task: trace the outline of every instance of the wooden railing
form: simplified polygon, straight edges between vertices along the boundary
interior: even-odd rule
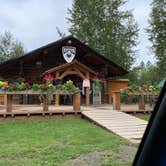
[[[153,96],[155,99],[158,95],[157,93],[147,92],[138,92],[136,93],[129,93],[125,96],[127,97],[125,98],[130,97],[136,96],[138,99],[138,110],[145,110],[145,104],[147,103],[145,103],[147,95],[148,96]],[[121,95],[120,91],[114,91],[113,94],[113,109],[116,110],[121,110]]]
[[[4,103],[5,99],[3,94],[1,94],[0,97],[0,104],[6,104]]]
[[[13,106],[12,97],[14,95],[41,95],[41,92],[27,91],[18,91],[14,92],[0,92],[0,96],[3,96],[2,100],[4,100],[4,102],[5,108],[7,112],[11,112],[12,110],[12,104]],[[73,110],[75,111],[79,111],[80,109],[80,92],[72,93],[74,94],[70,93],[58,93],[54,92],[53,94],[55,95],[55,106],[58,106],[58,102],[56,97],[60,95],[72,95],[73,97]],[[43,106],[43,111],[48,111],[49,109],[49,102],[47,96],[46,98],[46,93],[42,93],[43,99],[43,103],[42,108]]]

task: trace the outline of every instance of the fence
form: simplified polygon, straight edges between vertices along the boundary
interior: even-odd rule
[[[115,91],[114,93],[113,91],[113,109],[116,110],[120,110],[126,112],[148,112],[153,111],[153,108],[157,99],[158,95],[157,93],[147,92],[145,92],[129,93],[125,95],[120,93],[119,91]]]

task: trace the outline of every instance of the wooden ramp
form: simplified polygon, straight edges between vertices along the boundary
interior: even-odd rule
[[[131,115],[129,115],[125,113],[112,110],[110,110],[102,109],[89,107],[83,110],[82,115],[86,117],[99,125],[116,134],[124,138],[129,140],[134,143],[139,143],[142,138],[144,132],[147,125],[147,122]]]

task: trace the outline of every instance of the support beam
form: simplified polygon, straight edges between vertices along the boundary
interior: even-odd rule
[[[109,94],[108,98],[108,102],[111,106],[112,102],[113,104],[112,100],[112,96],[113,95]]]
[[[145,110],[145,96],[144,95],[140,95],[138,96],[139,104],[139,110]]]
[[[59,71],[56,71],[56,79],[59,79]]]
[[[49,102],[47,98],[46,99],[46,95],[43,100],[43,111],[48,111],[49,109]]]
[[[116,110],[120,110],[120,92],[119,91],[115,91],[114,93],[113,91],[113,109]]]
[[[0,97],[0,103],[4,104],[5,106],[5,95],[1,94]]]
[[[55,94],[55,106],[59,106],[60,95],[59,94]]]
[[[12,110],[12,95],[8,94],[6,94],[5,97],[5,104],[6,110],[7,112],[11,112]]]
[[[73,110],[75,111],[79,111],[80,109],[81,100],[80,97],[81,99],[80,92],[79,92],[73,95]]]
[[[89,87],[85,87],[85,91],[86,101],[86,105],[87,107],[90,103],[90,88]]]

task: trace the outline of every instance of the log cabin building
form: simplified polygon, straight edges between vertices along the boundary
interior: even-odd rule
[[[72,80],[76,86],[78,86],[81,91],[81,98],[82,104],[93,104],[108,103],[111,99],[111,94],[110,90],[112,85],[112,81],[109,81],[110,78],[114,78],[116,76],[121,76],[127,73],[127,71],[91,48],[74,37],[72,36],[67,36],[57,41],[44,46],[25,54],[25,55],[6,61],[0,64],[0,77],[7,79],[9,78],[11,79],[19,76],[23,77],[31,83],[37,82],[41,82],[42,76],[46,74],[53,74],[56,78],[56,79],[62,83],[66,82],[68,80]],[[26,104],[27,103],[31,104],[35,103],[39,103],[38,98],[33,96],[22,96],[22,100],[16,98],[16,103],[19,102]],[[94,77],[107,79],[101,85],[100,91],[96,96],[93,81]],[[60,100],[61,104],[68,104],[70,101],[67,99],[61,98]],[[123,80],[120,87],[127,86],[127,81]],[[114,81],[113,88],[116,91],[116,81]],[[119,80],[117,86],[119,89]]]

